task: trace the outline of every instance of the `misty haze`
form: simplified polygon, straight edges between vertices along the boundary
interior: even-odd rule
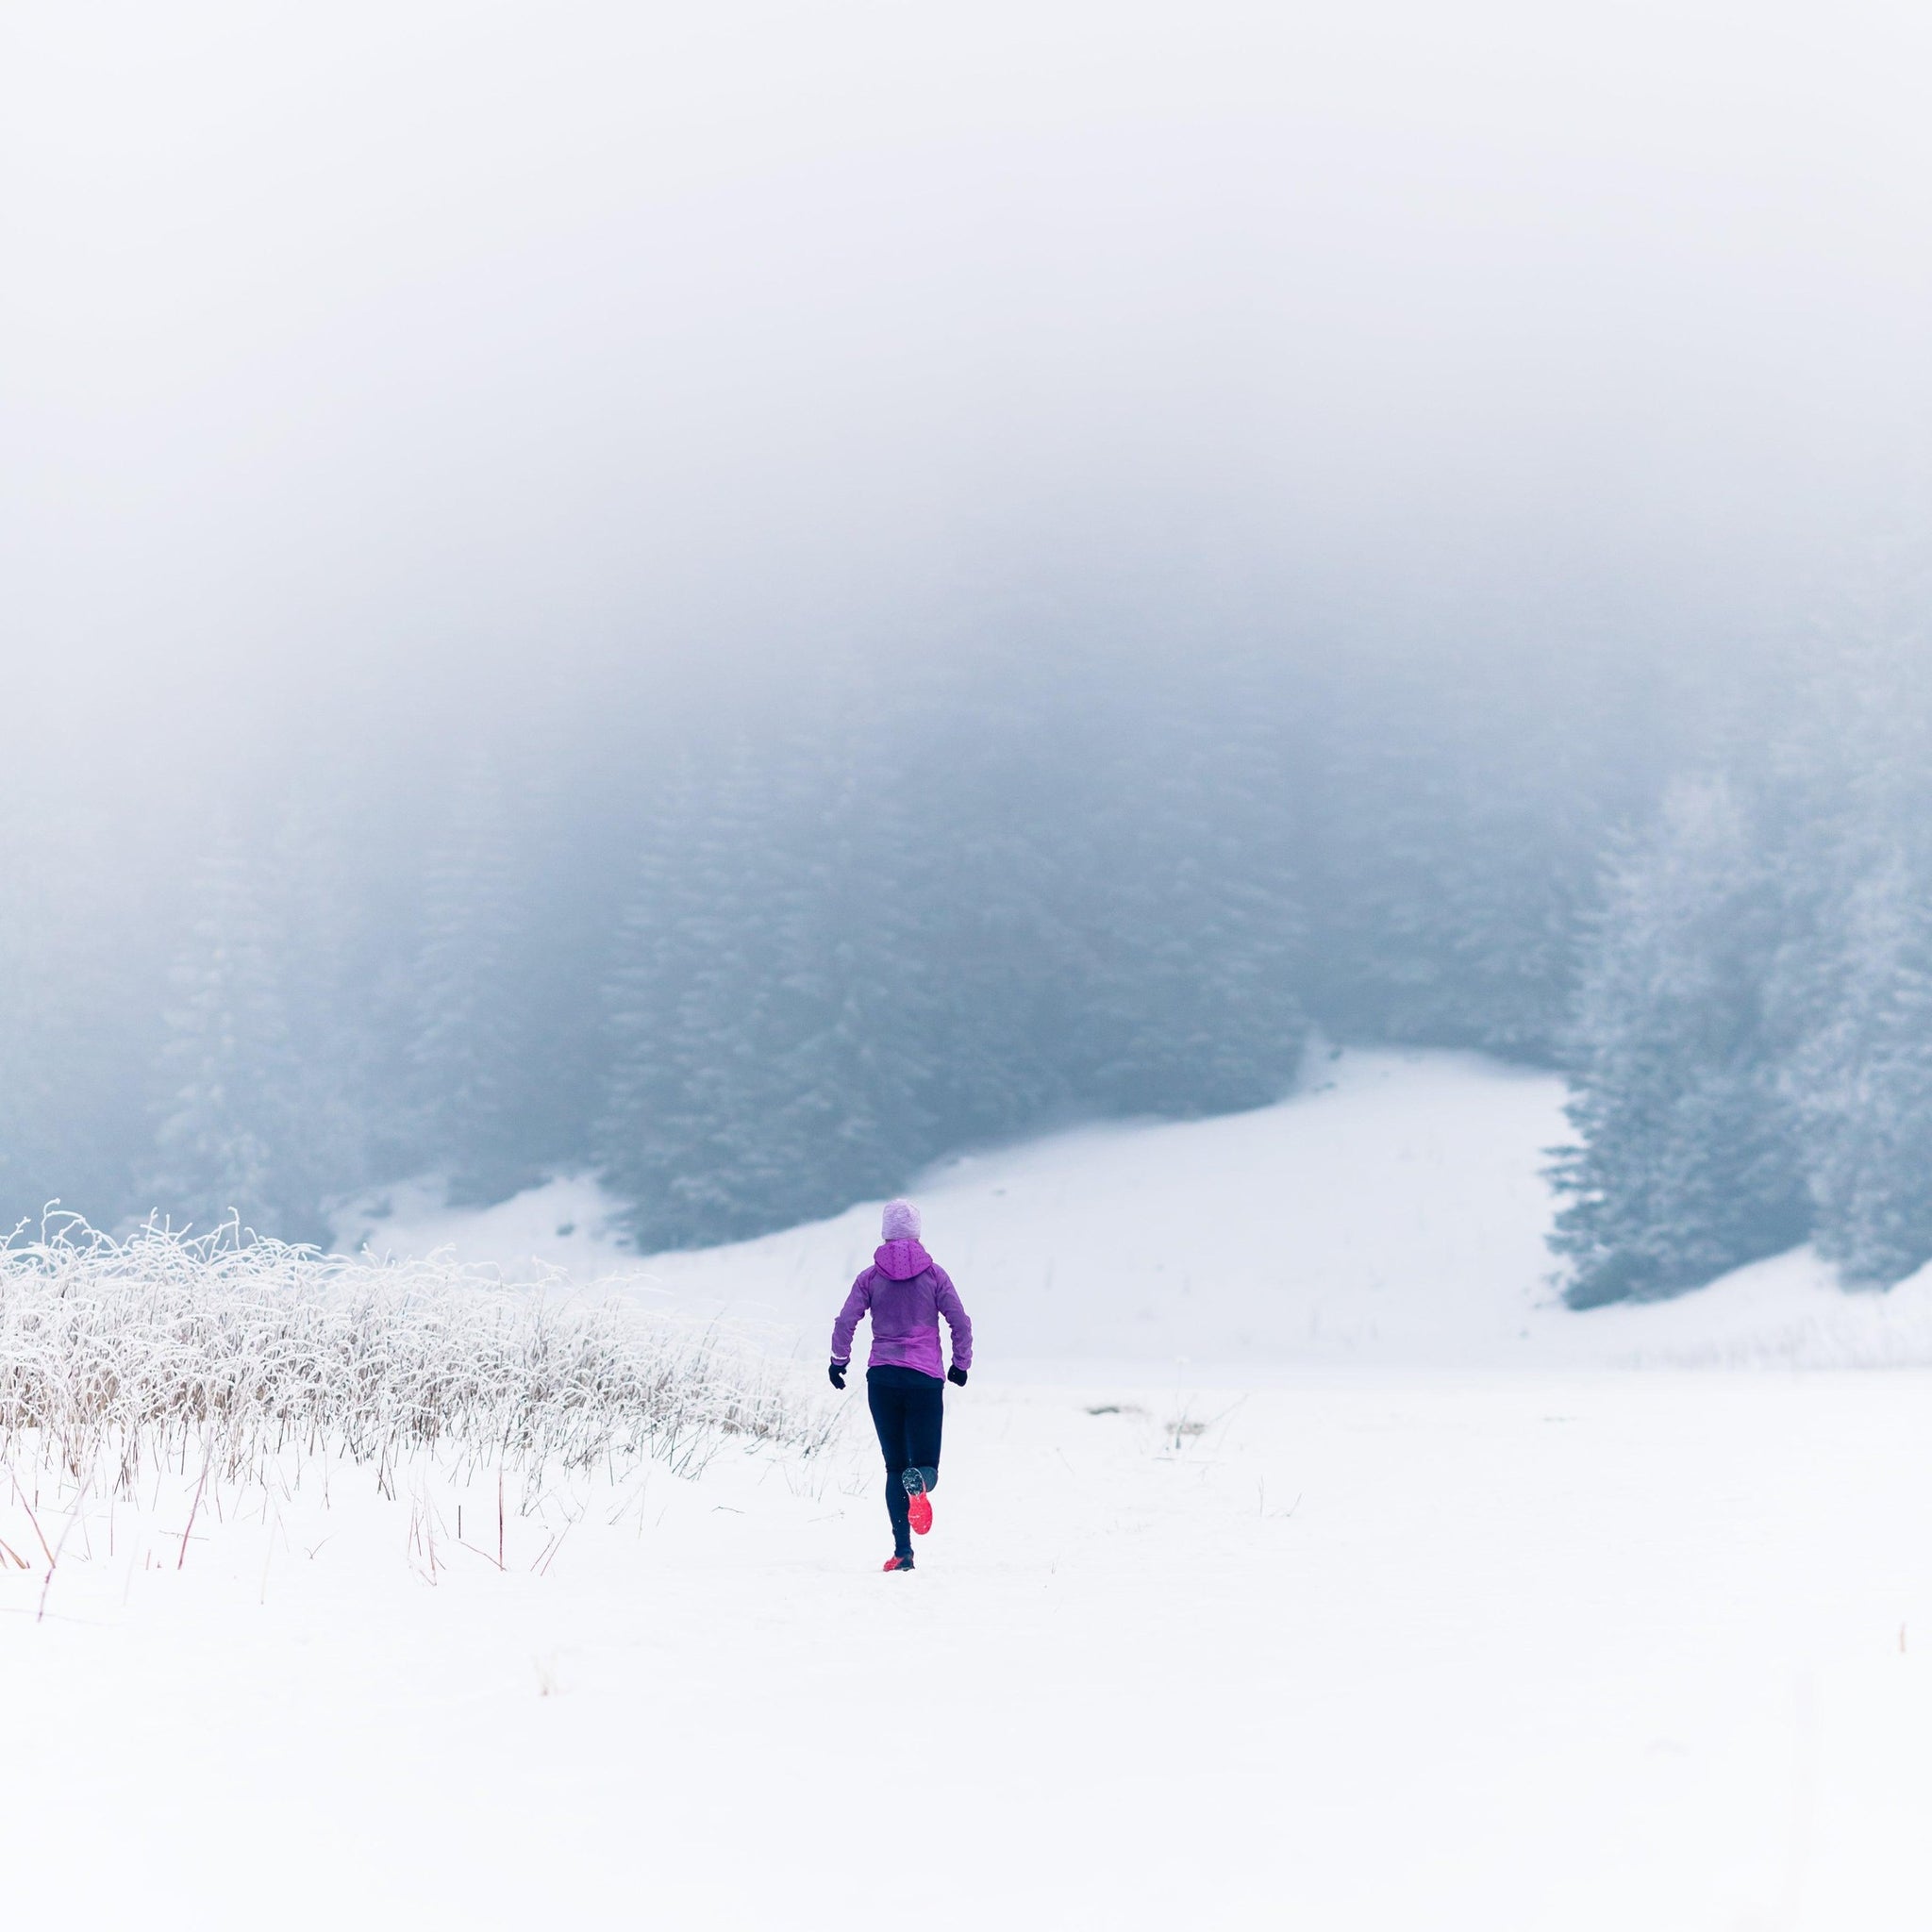
[[[1926,1799],[1916,1633],[1932,1629],[1932,26],[1895,6],[1355,7],[812,4],[249,8],[185,0],[0,21],[0,1638],[29,1749],[0,1779],[32,1903],[194,1925],[553,1915],[664,1924],[1917,1927],[1932,1906],[1905,1843]],[[153,1783],[188,1788],[246,1853],[194,1850]]]

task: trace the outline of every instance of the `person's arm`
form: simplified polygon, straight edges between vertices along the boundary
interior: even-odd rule
[[[868,1269],[856,1279],[834,1324],[831,1345],[831,1379],[836,1387],[843,1388],[843,1374],[851,1359],[853,1341],[858,1322],[869,1309],[872,1270]]]
[[[952,1345],[952,1369],[949,1378],[962,1387],[973,1361],[973,1326],[955,1287],[943,1270],[935,1268],[939,1282],[937,1305],[949,1328]]]

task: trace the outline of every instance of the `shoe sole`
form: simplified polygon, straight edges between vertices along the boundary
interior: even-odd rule
[[[926,1535],[932,1527],[933,1514],[931,1502],[922,1481],[917,1489],[908,1485],[908,1510],[909,1525],[914,1534]]]

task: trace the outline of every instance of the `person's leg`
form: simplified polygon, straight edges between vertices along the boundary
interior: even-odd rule
[[[907,1409],[904,1437],[907,1458],[905,1468],[917,1472],[926,1491],[936,1487],[941,1452],[943,1414],[943,1384],[934,1383],[929,1386],[907,1391]]]
[[[908,1391],[868,1375],[868,1402],[886,1465],[886,1500],[892,1527],[895,1556],[907,1557],[912,1554],[907,1494],[902,1479],[910,1453],[908,1425],[907,1399]]]

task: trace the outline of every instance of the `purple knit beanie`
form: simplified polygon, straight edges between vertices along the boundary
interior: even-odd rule
[[[897,1198],[885,1206],[882,1218],[882,1238],[887,1242],[898,1241],[919,1241],[921,1234],[921,1219],[918,1208],[908,1201]]]

